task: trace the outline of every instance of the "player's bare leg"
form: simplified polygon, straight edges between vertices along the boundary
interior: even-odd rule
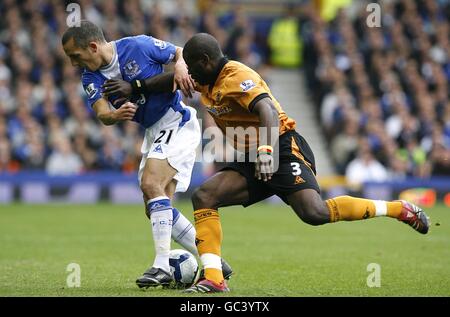
[[[287,196],[288,201],[291,207],[300,219],[306,223],[312,225],[319,225],[331,222],[330,221],[330,213],[325,202],[324,202],[319,194],[315,190],[311,189],[304,189]]]
[[[407,224],[420,233],[425,234],[428,232],[429,226],[428,218],[423,210],[411,203],[404,201],[393,201],[391,202],[358,198],[347,196],[341,196],[323,201],[319,194],[314,189],[305,189],[295,192],[287,197],[289,203],[298,216],[305,222],[312,225],[317,225],[344,220],[348,221],[357,220],[361,220],[379,216],[386,216],[394,218]]]
[[[162,159],[149,158],[146,162],[141,182],[141,189],[144,194],[150,199],[160,196],[166,195],[166,188],[172,181],[177,172],[177,170],[172,167],[166,159],[162,160]]]
[[[165,189],[165,193],[167,197],[172,200],[175,192],[177,181],[173,179],[166,187]],[[144,211],[147,217],[150,219],[150,215],[148,214],[147,209],[148,201],[150,200],[144,192],[143,196],[144,204]]]
[[[195,190],[192,196],[192,203],[195,210],[205,208],[217,209],[221,207],[240,205],[248,201],[249,195],[247,188],[247,182],[245,178],[237,172],[232,170],[226,170],[217,173],[210,178],[208,180]]]
[[[218,208],[233,205],[240,205],[246,203],[249,198],[246,179],[238,173],[230,170],[226,170],[218,173],[209,179],[194,192],[192,199],[194,211],[196,230],[197,231],[196,238],[197,247],[204,270],[204,279],[199,280],[197,284],[186,290],[188,292],[225,292],[229,290],[224,280],[224,275],[222,271],[221,255],[222,230],[219,218]]]

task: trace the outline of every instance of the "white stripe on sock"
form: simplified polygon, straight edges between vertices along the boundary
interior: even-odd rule
[[[155,202],[153,201],[163,200],[165,199],[170,200],[170,198],[166,196],[159,196],[154,198],[153,198],[148,201],[148,203]]]
[[[221,259],[221,257],[215,254],[209,253],[205,253],[200,256],[200,258],[204,268],[212,268],[222,270]]]
[[[375,215],[376,217],[381,216],[386,216],[387,214],[387,205],[386,201],[378,200],[372,200],[375,206]]]

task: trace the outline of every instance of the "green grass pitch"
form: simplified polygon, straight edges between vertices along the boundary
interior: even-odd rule
[[[450,296],[450,209],[441,205],[427,211],[433,222],[430,234],[420,235],[404,224],[390,218],[378,218],[365,221],[345,222],[315,227],[307,225],[298,219],[290,208],[283,205],[258,204],[249,208],[235,207],[221,209],[221,217],[224,234],[223,255],[236,271],[229,283],[231,291],[227,296]],[[157,289],[139,290],[133,281],[146,269],[153,259],[153,244],[149,223],[144,214],[142,206],[101,204],[93,205],[42,205],[36,206],[16,204],[0,206],[0,296],[187,296],[178,290]],[[68,288],[65,281],[70,273],[66,270],[68,263],[78,263],[81,268],[81,288]],[[381,286],[369,288],[366,283],[369,273],[367,267],[369,263],[378,263],[381,269]],[[176,202],[176,206],[192,220],[192,211],[189,202]],[[172,248],[179,247],[173,243]]]

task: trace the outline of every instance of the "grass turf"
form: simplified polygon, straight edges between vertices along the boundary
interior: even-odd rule
[[[229,283],[232,292],[224,296],[450,296],[450,210],[442,205],[427,211],[434,224],[438,222],[440,226],[433,225],[429,234],[421,236],[406,225],[392,219],[380,218],[354,222],[345,222],[315,227],[302,223],[286,205],[258,204],[248,208],[236,207],[226,208],[221,211],[221,216],[224,234],[223,255],[234,269],[235,274]],[[157,289],[139,290],[134,282],[153,260],[153,245],[149,224],[140,206],[100,204],[94,205],[29,205],[16,204],[0,206],[0,296],[187,296],[177,290]],[[69,274],[65,269],[69,263],[78,263],[81,268],[81,288],[67,288],[66,281]],[[366,282],[369,273],[366,268],[370,262],[381,265],[381,287],[368,288]],[[176,206],[192,219],[190,205],[186,202],[176,202]]]

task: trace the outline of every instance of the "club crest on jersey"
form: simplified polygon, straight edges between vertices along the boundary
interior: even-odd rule
[[[222,97],[222,95],[221,91],[218,91],[215,96],[215,102],[218,103],[219,103]]]
[[[126,75],[130,78],[132,78],[136,76],[141,73],[142,70],[140,68],[138,63],[134,60],[128,60],[124,67],[124,71]]]
[[[85,89],[86,93],[88,96],[88,98],[93,98],[96,94],[98,90],[95,88],[94,83],[92,83],[88,85]]]
[[[250,79],[243,81],[240,85],[241,89],[242,87],[243,92],[246,92],[250,90],[256,86],[256,84]]]

